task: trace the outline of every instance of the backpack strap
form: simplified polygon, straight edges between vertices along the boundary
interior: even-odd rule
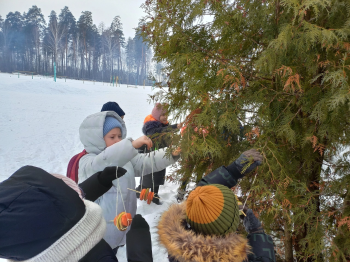
[[[87,154],[86,150],[84,149],[82,152],[72,157],[68,165],[67,172],[67,177],[71,178],[73,180],[77,183],[78,183],[78,176],[79,162],[82,157]]]

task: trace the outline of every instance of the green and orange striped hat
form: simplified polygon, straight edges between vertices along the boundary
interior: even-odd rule
[[[186,207],[186,218],[187,222],[195,232],[205,235],[224,235],[236,231],[239,223],[239,209],[236,197],[232,191],[228,187],[218,184],[212,184],[210,185],[200,186],[191,192],[187,200]]]

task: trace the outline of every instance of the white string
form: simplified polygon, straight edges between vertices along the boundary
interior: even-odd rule
[[[246,204],[246,203],[251,191],[251,189],[250,189],[247,196],[243,206],[242,210],[244,210],[244,208]],[[257,172],[252,183],[251,187],[252,187],[254,183],[257,176]]]
[[[145,164],[147,155],[146,157],[145,155],[143,162],[143,166],[141,180],[141,192],[142,190],[143,178],[144,174]]]
[[[143,180],[145,165],[146,158],[147,156],[145,152],[144,154],[143,167],[141,177],[141,184],[140,182],[141,188],[141,192],[142,190]]]
[[[116,208],[116,217],[118,214],[118,205],[119,199],[118,190],[118,186],[117,189],[117,193]],[[116,168],[116,177],[117,179],[118,166]],[[119,180],[118,178],[118,182],[119,184]]]
[[[153,191],[154,194],[154,179],[153,175],[154,171],[153,172],[154,158],[153,160],[155,152],[153,155],[153,159],[151,156],[152,173],[152,177]]]
[[[116,210],[116,217],[118,214],[118,205],[119,199],[118,192],[120,193],[124,209],[125,214],[126,212],[126,210],[122,194],[120,186],[119,179],[117,176],[118,169],[118,165],[116,168],[116,172],[117,186],[117,195]]]
[[[120,186],[119,182],[119,178],[118,181],[118,185],[119,191],[121,195],[122,203],[123,203],[124,211],[126,214],[126,210],[123,198]]]

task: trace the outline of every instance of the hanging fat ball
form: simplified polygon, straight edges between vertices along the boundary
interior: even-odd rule
[[[151,204],[152,201],[154,196],[154,192],[149,192],[147,199],[147,204]]]
[[[146,188],[142,189],[140,195],[140,199],[141,201],[144,200],[145,192],[146,194],[146,189],[144,189]]]
[[[114,224],[120,231],[124,231],[128,228],[127,227],[131,225],[132,221],[132,217],[130,213],[127,213],[123,211],[124,212],[122,212],[114,218]]]
[[[146,201],[149,194],[150,190],[151,189],[147,188],[144,196],[144,200]]]
[[[142,200],[147,201],[147,204],[150,204],[152,201],[154,197],[154,193],[153,191],[152,193],[150,188],[145,189],[145,188],[141,190],[140,197],[141,202]]]

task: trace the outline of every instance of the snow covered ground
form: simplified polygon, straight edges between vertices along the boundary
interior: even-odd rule
[[[56,83],[51,79],[40,76],[28,76],[20,75],[19,79],[17,75],[0,73],[0,182],[8,178],[11,174],[24,165],[31,165],[39,167],[49,172],[65,174],[68,162],[73,155],[82,151],[83,147],[79,139],[78,129],[84,118],[93,113],[99,112],[104,103],[110,101],[116,101],[126,113],[125,120],[129,137],[137,138],[142,135],[142,128],[144,117],[150,113],[154,105],[148,102],[148,95],[153,93],[150,87],[129,88],[125,85],[114,87],[107,84],[71,80],[57,79]],[[138,213],[142,214],[148,222],[151,228],[154,262],[167,262],[165,249],[158,244],[155,227],[161,214],[171,204],[176,202],[174,197],[178,186],[167,182],[159,191],[164,203],[161,207],[154,204],[149,205],[138,200]],[[121,262],[126,261],[126,247],[119,249],[117,257]]]

